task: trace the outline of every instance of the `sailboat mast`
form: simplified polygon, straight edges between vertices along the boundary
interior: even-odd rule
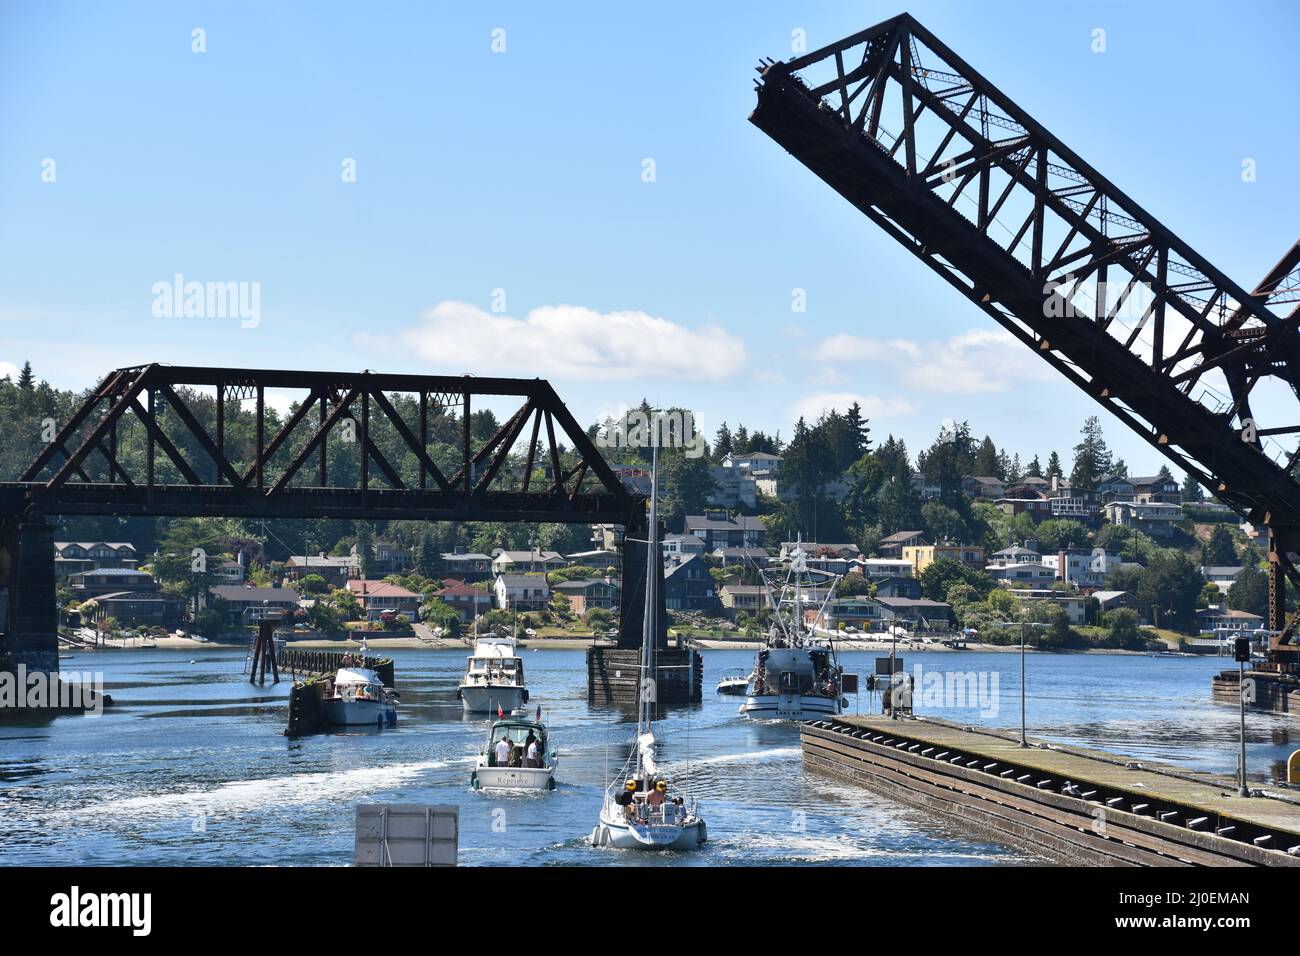
[[[651,489],[647,546],[645,602],[643,625],[638,722],[638,736],[648,730],[652,717],[652,702],[647,699],[647,681],[654,681],[653,652],[657,634],[656,567],[655,562],[660,560],[658,541],[657,496],[657,441],[652,447]],[[638,771],[641,763],[640,750],[638,746]]]

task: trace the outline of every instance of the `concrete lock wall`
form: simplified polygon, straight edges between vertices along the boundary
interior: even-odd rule
[[[57,671],[57,614],[53,549],[54,527],[45,517],[0,517],[0,630],[0,658],[10,658],[13,665],[24,664],[28,671]]]

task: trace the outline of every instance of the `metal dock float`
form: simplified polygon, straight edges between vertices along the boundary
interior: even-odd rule
[[[1037,742],[1024,749],[1014,734],[963,727],[939,720],[848,716],[801,724],[801,743],[804,767],[856,783],[889,798],[935,812],[942,817],[1066,863],[1093,865],[1178,866],[1300,866],[1300,794],[1239,797],[1234,780],[1075,747]]]

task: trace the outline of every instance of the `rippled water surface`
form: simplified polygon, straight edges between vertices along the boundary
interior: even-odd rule
[[[253,688],[242,675],[243,651],[138,651],[76,655],[62,659],[64,670],[101,670],[116,704],[101,717],[0,725],[0,864],[260,864],[341,865],[351,862],[354,806],[359,801],[454,803],[461,809],[461,864],[751,864],[960,865],[1033,862],[1032,857],[951,827],[941,820],[802,769],[795,725],[746,721],[736,713],[738,700],[711,692],[722,671],[750,664],[752,651],[705,651],[705,700],[695,707],[674,709],[660,726],[661,761],[688,775],[708,823],[710,843],[698,854],[648,854],[588,847],[607,775],[617,773],[632,732],[628,714],[587,706],[583,651],[549,650],[524,653],[532,701],[542,703],[561,754],[556,792],[536,797],[488,798],[469,789],[469,774],[488,725],[462,715],[454,690],[466,658],[463,650],[393,652],[402,699],[398,728],[380,732],[323,735],[295,741],[283,737],[289,684]],[[1029,656],[1028,717],[1031,734],[1224,773],[1235,770],[1236,710],[1210,702],[1209,679],[1227,660],[1089,655]],[[918,710],[968,723],[1019,726],[1019,655],[970,653],[907,654],[908,670],[975,672],[996,695],[971,707],[918,706]],[[1249,764],[1265,775],[1295,747],[1284,718],[1251,714]],[[870,672],[874,653],[845,653],[841,657],[849,670]],[[866,712],[877,704],[864,693],[856,705]]]

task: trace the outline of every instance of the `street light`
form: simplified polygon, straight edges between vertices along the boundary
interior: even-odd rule
[[[1006,621],[997,622],[998,626],[1009,626],[1019,624],[1021,631],[1020,655],[1021,699],[1020,706],[1021,724],[1020,748],[1028,748],[1026,729],[1026,627],[1045,627],[1049,625],[1041,622]]]

